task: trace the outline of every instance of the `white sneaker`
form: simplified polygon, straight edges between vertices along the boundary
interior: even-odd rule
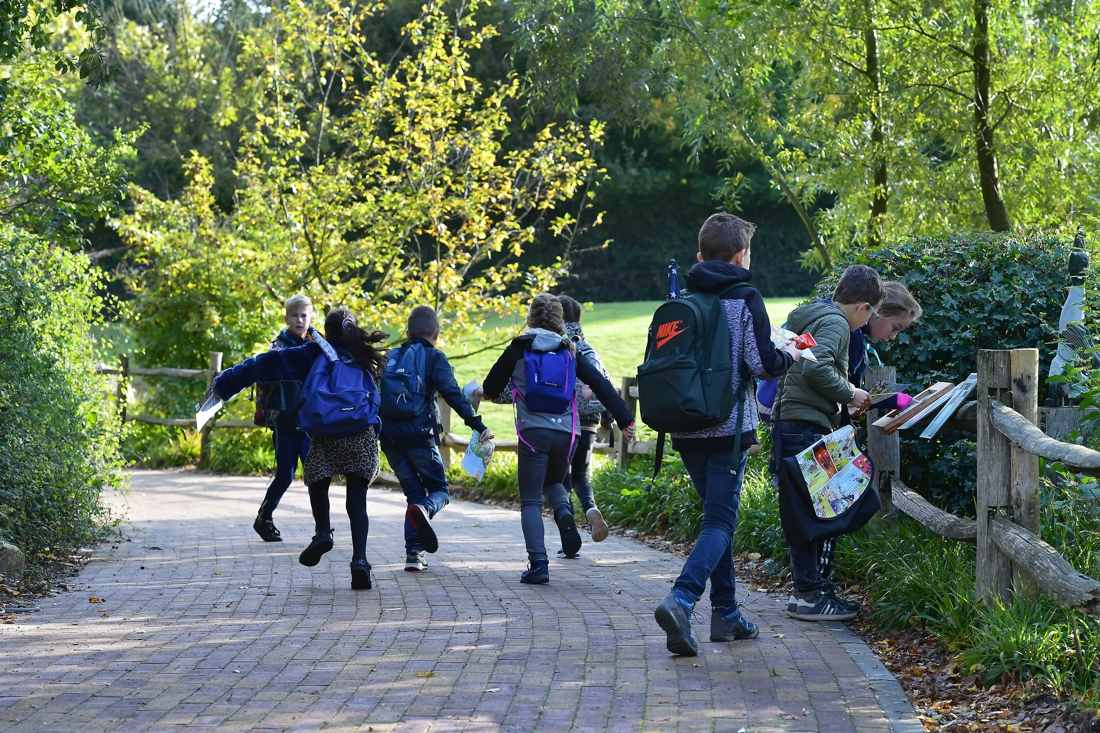
[[[411,572],[420,572],[427,568],[426,556],[424,552],[418,552],[406,551],[406,559],[405,570]]]
[[[586,518],[591,530],[591,536],[594,542],[600,542],[607,538],[609,531],[608,526],[598,508],[594,507],[586,511]]]

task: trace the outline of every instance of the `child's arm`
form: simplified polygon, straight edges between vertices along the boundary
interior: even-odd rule
[[[749,327],[752,332],[746,331],[745,336],[746,357],[749,353],[749,348],[756,352],[762,371],[758,372],[755,362],[745,358],[754,376],[766,379],[775,379],[785,374],[793,362],[793,357],[775,346],[771,339],[771,323],[763,299],[758,291],[753,290],[744,301],[750,318]]]
[[[465,394],[456,381],[452,368],[446,356],[443,352],[437,350],[432,353],[433,361],[430,367],[430,385],[463,420],[466,425],[480,433],[487,429],[481,417],[475,413],[473,408]]]
[[[289,379],[303,380],[307,375],[314,361],[322,353],[319,345],[314,341],[302,346],[274,351],[265,352],[249,359],[223,372],[214,380],[214,389],[219,398],[225,401],[258,381],[277,381]]]
[[[847,405],[855,399],[855,387],[848,381],[846,373],[842,373],[837,364],[841,350],[847,355],[849,333],[846,322],[838,318],[823,318],[812,334],[817,344],[811,350],[818,360],[816,363],[806,359],[800,360],[803,376],[810,387],[823,396],[841,405]]]
[[[624,430],[630,425],[634,423],[634,418],[621,397],[614,387],[587,359],[583,354],[577,354],[577,376],[594,391],[601,403],[611,411],[619,427]]]
[[[483,382],[482,389],[486,399],[493,400],[500,396],[506,388],[514,370],[516,362],[523,357],[524,346],[514,339],[498,359]]]

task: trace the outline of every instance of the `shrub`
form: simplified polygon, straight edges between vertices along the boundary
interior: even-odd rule
[[[885,363],[896,366],[899,381],[925,386],[940,380],[958,383],[976,370],[978,349],[1039,348],[1041,374],[1048,370],[1055,346],[1058,320],[1069,283],[1068,264],[1071,242],[1044,235],[1033,236],[974,234],[943,238],[917,238],[866,251],[840,266],[818,285],[817,295],[829,295],[845,265],[857,263],[873,266],[883,278],[905,282],[924,310],[924,316],[891,343],[875,347]],[[949,432],[929,441],[902,434],[902,477],[908,484],[950,512],[973,515],[976,461],[973,436]]]
[[[96,294],[101,279],[82,254],[74,254],[0,224],[0,321],[4,324],[0,362],[0,535],[22,548],[34,563],[60,557],[94,538],[109,517],[109,510],[99,501],[102,489],[121,485],[117,420],[105,396],[111,392],[107,379],[90,374],[94,356],[89,332],[104,304]]]

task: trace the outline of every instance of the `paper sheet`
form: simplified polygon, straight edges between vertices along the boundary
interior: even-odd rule
[[[475,413],[478,411],[481,402],[481,398],[474,395],[474,390],[478,387],[477,380],[472,380],[464,386],[463,391],[471,405]]]
[[[196,429],[201,431],[205,425],[221,408],[223,404],[222,400],[210,391],[196,405]]]
[[[495,447],[491,440],[482,444],[479,439],[479,432],[473,431],[468,446],[461,463],[463,469],[478,481],[482,478],[491,460]]]

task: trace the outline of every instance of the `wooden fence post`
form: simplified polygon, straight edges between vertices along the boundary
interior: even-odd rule
[[[213,419],[204,426],[201,434],[200,451],[200,468],[205,469],[209,467],[210,463],[210,442],[213,425]],[[207,384],[206,389],[209,390],[212,385],[215,378],[221,371],[223,354],[220,352],[212,352],[210,356],[209,367],[207,373]]]
[[[449,469],[451,464],[451,448],[444,444],[450,431],[451,425],[451,408],[441,396],[437,396],[437,402],[442,430],[440,450],[443,464],[445,469]]]
[[[1011,443],[993,425],[991,419],[991,398],[1006,402],[1012,399],[1003,393],[1011,389],[1011,352],[1000,350],[980,350],[978,355],[977,466],[977,505],[976,596],[980,601],[994,598],[1007,599],[1010,592],[1013,568],[1010,559],[1000,551],[990,535],[991,514],[1010,510],[1010,487],[1012,476]]]
[[[636,377],[628,377],[622,377],[621,396],[631,414],[636,420],[637,410],[637,397],[632,396],[632,388],[636,388]],[[618,464],[620,468],[625,468],[630,460],[630,455],[627,443],[623,437],[621,432],[618,428],[613,426],[612,430],[617,431],[619,440],[618,451]]]
[[[892,477],[900,477],[900,440],[898,432],[886,434],[882,428],[874,427],[872,423],[887,412],[886,410],[868,410],[868,454],[875,467],[875,481],[880,493],[882,507],[876,515],[877,520],[893,511],[891,484]],[[896,382],[896,368],[869,366],[863,383],[869,387],[883,381],[890,383]]]
[[[1011,480],[1009,496],[1011,509],[1010,520],[1037,536],[1041,536],[1041,524],[1038,487],[1039,481],[1038,457],[1014,443],[1010,443]],[[1010,352],[1010,379],[1013,409],[1033,424],[1038,425],[1039,366],[1037,349],[1017,349]],[[1034,599],[1038,589],[1030,575],[1022,566],[1013,562],[1013,587],[1016,594],[1022,594]]]
[[[127,405],[127,382],[129,375],[129,356],[124,354],[119,356],[120,366],[119,374],[116,384],[116,405],[120,418],[120,423],[125,423],[126,419]]]

